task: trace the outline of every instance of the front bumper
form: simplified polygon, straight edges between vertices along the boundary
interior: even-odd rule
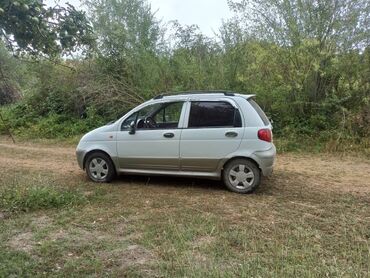
[[[83,150],[81,150],[77,149],[76,151],[76,155],[78,164],[81,169],[84,169],[84,161],[85,153],[87,153]]]
[[[257,151],[253,153],[253,155],[258,163],[261,169],[263,176],[268,176],[272,174],[275,160],[276,156],[276,147],[272,144],[271,148],[265,151]]]

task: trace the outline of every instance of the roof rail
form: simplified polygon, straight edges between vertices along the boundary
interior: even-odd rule
[[[158,95],[152,98],[155,99],[161,99],[166,95],[163,94],[159,94],[161,95]]]
[[[184,95],[189,94],[216,94],[218,93],[223,94],[226,96],[235,96],[235,94],[234,92],[226,91],[183,91],[185,92],[181,92],[167,93],[161,94],[154,97],[153,99],[161,99],[166,96]]]

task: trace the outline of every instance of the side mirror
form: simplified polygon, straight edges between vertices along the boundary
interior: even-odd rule
[[[132,135],[136,133],[136,130],[135,121],[133,121],[130,123],[129,134],[131,134]]]

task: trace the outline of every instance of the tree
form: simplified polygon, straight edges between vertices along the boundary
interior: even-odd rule
[[[244,23],[245,30],[250,30],[260,38],[266,39],[278,43],[279,45],[294,46],[300,45],[304,40],[311,39],[317,40],[321,49],[328,47],[333,47],[343,51],[349,50],[355,48],[364,49],[370,42],[370,2],[367,0],[241,0],[237,1],[233,0],[228,1],[230,8],[238,14],[240,21]]]
[[[65,7],[58,6],[48,8],[44,5],[42,0],[0,0],[0,38],[11,51],[16,55],[28,55],[46,57],[53,59],[79,50],[85,51],[93,45],[92,29],[86,17],[84,12],[76,10],[73,6],[69,4]],[[5,73],[5,60],[6,56],[2,55],[0,62],[0,100],[1,104],[9,103],[18,98],[19,94],[16,89],[13,83]],[[10,136],[13,138],[9,128],[5,122],[3,117],[0,113],[0,118],[3,122]]]
[[[55,57],[77,51],[79,49],[87,50],[93,43],[92,28],[86,17],[84,12],[76,10],[72,5],[68,4],[64,7],[58,5],[54,7],[46,7],[42,0],[0,0],[0,36],[5,42],[8,48],[15,54],[30,54],[36,56],[40,56]]]
[[[19,86],[17,80],[20,73],[21,67],[16,59],[10,55],[10,54],[4,46],[0,40],[0,60],[1,64],[0,69],[0,106],[6,104],[12,103],[20,98]]]
[[[173,32],[171,39],[173,46],[169,59],[170,63],[170,72],[173,78],[176,89],[180,90],[219,89],[223,87],[222,64],[220,64],[221,60],[221,48],[214,39],[208,37],[201,33],[197,25],[183,26],[176,21],[171,23]]]
[[[158,42],[160,30],[159,23],[155,18],[150,6],[146,0],[91,0],[85,2],[88,8],[91,20],[98,38],[99,49],[103,55],[114,57],[119,57],[129,51],[142,50],[155,51]]]
[[[161,72],[157,54],[158,46],[160,39],[161,28],[159,23],[155,18],[150,6],[146,0],[91,0],[85,2],[88,8],[90,18],[97,36],[98,54],[98,63],[101,69],[101,72],[117,79],[120,83],[125,85],[122,89],[122,94],[127,94],[131,91],[139,92],[148,97],[159,82]]]
[[[366,0],[246,0],[236,1],[230,0],[229,5],[237,14],[235,22],[251,35],[256,38],[273,43],[288,50],[287,54],[282,57],[291,63],[289,74],[293,77],[291,85],[292,90],[290,95],[293,101],[303,101],[313,103],[321,103],[329,99],[338,98],[338,86],[340,78],[340,74],[336,68],[338,64],[337,54],[355,51],[362,51],[370,42],[370,2]],[[281,60],[282,65],[287,61]]]

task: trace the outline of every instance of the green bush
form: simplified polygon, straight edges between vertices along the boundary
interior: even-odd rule
[[[96,114],[93,109],[89,109],[85,118],[81,119],[62,114],[54,114],[56,113],[49,114],[44,117],[38,116],[31,113],[19,113],[22,107],[27,107],[24,103],[7,107],[0,110],[7,124],[11,129],[13,133],[19,137],[28,138],[36,138],[57,139],[70,138],[77,135],[80,135],[97,127],[101,126],[108,121]],[[6,130],[4,124],[0,122],[0,134],[6,134]]]
[[[51,114],[44,118],[40,118],[37,122],[24,127],[20,127],[20,128],[16,130],[17,135],[24,137],[35,138],[45,138],[49,139],[56,138],[67,138],[84,133],[93,127],[90,126],[88,121],[71,118],[64,115]]]

